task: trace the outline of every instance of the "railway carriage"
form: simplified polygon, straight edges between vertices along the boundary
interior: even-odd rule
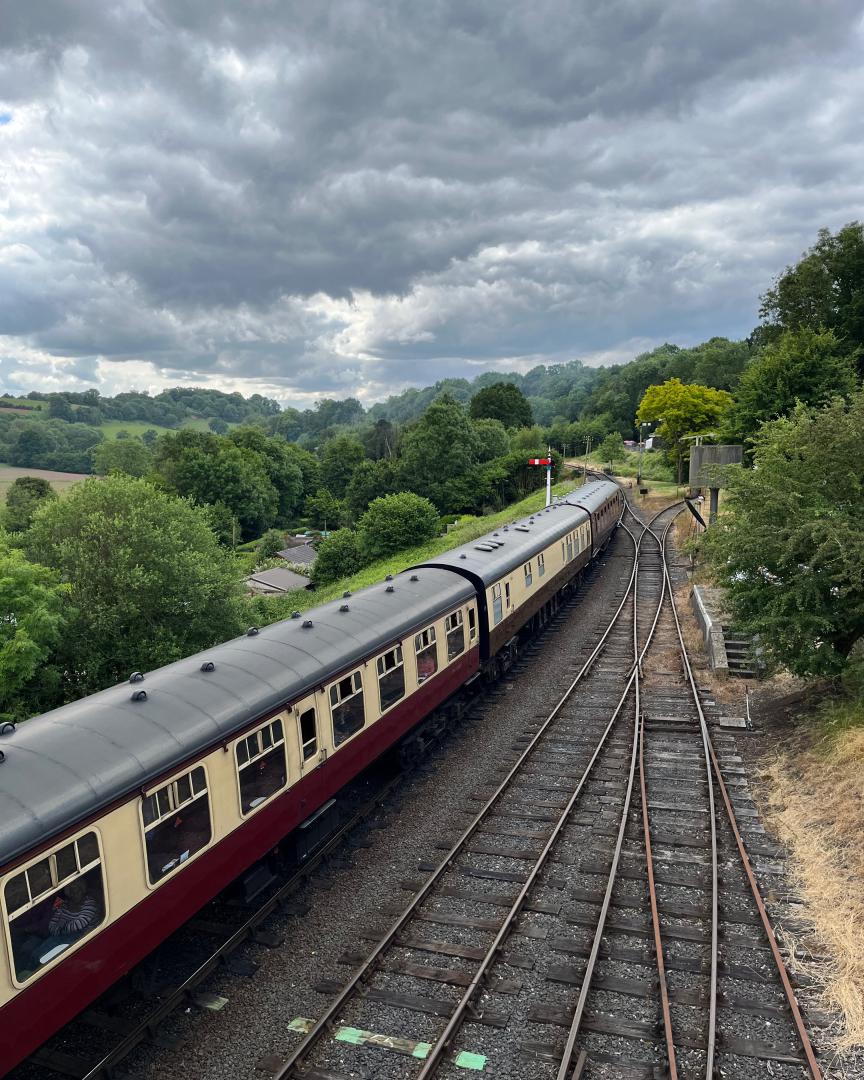
[[[0,1076],[38,1046],[244,871],[260,860],[294,830],[314,821],[347,782],[414,730],[422,720],[480,674],[494,675],[514,657],[518,632],[546,619],[561,593],[605,544],[621,511],[621,494],[613,484],[600,482],[587,485],[563,502],[377,585],[240,638],[38,717],[0,737]]]

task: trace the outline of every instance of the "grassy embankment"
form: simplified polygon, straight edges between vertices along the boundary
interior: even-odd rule
[[[864,696],[860,693],[822,705],[803,734],[785,742],[764,768],[769,823],[790,850],[800,892],[818,939],[813,951],[828,956],[821,969],[826,1006],[841,1011],[846,1022],[836,1041],[840,1052],[864,1048],[864,834]]]
[[[289,610],[303,610],[340,597],[345,590],[354,591],[383,581],[387,574],[397,574],[407,567],[427,560],[545,506],[545,489],[540,489],[524,499],[497,513],[481,517],[465,516],[446,534],[412,548],[406,549],[371,564],[355,574],[313,591],[299,590],[280,596],[272,614],[274,620],[284,617]],[[573,481],[566,481],[553,485],[553,494],[564,495],[573,490]]]

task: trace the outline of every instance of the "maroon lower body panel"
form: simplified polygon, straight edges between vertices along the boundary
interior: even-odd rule
[[[29,1054],[139,962],[247,868],[276,846],[281,840],[458,689],[479,669],[479,652],[476,647],[421,687],[407,700],[365,730],[282,795],[187,866],[182,872],[149,894],[121,918],[107,926],[71,956],[0,1009],[0,1077]]]

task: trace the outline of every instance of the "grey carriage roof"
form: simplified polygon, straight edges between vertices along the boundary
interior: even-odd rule
[[[300,619],[288,619],[152,672],[140,682],[122,684],[24,722],[13,734],[0,737],[5,759],[0,765],[0,866],[176,766],[245,725],[327,681],[333,675],[407,631],[476,595],[471,583],[443,569],[416,571],[416,582],[409,573],[305,612]],[[132,693],[146,689],[147,701],[133,702]],[[215,664],[210,674],[200,670],[206,660]]]
[[[520,519],[516,522],[454,549],[419,565],[423,567],[451,567],[461,572],[476,575],[488,587],[578,526],[589,519],[586,510],[595,511],[618,489],[609,481],[591,481],[552,506]],[[492,543],[502,545],[490,549]]]

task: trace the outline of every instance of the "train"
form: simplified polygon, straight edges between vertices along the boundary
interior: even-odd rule
[[[495,679],[514,662],[522,639],[548,620],[567,591],[607,544],[624,508],[623,496],[615,483],[595,479],[548,507],[373,585],[146,674],[136,672],[121,684],[0,731],[0,1076],[6,1073],[131,969],[218,893],[298,835],[323,836],[322,820],[347,784],[382,755],[405,743],[427,718],[478,679]]]

